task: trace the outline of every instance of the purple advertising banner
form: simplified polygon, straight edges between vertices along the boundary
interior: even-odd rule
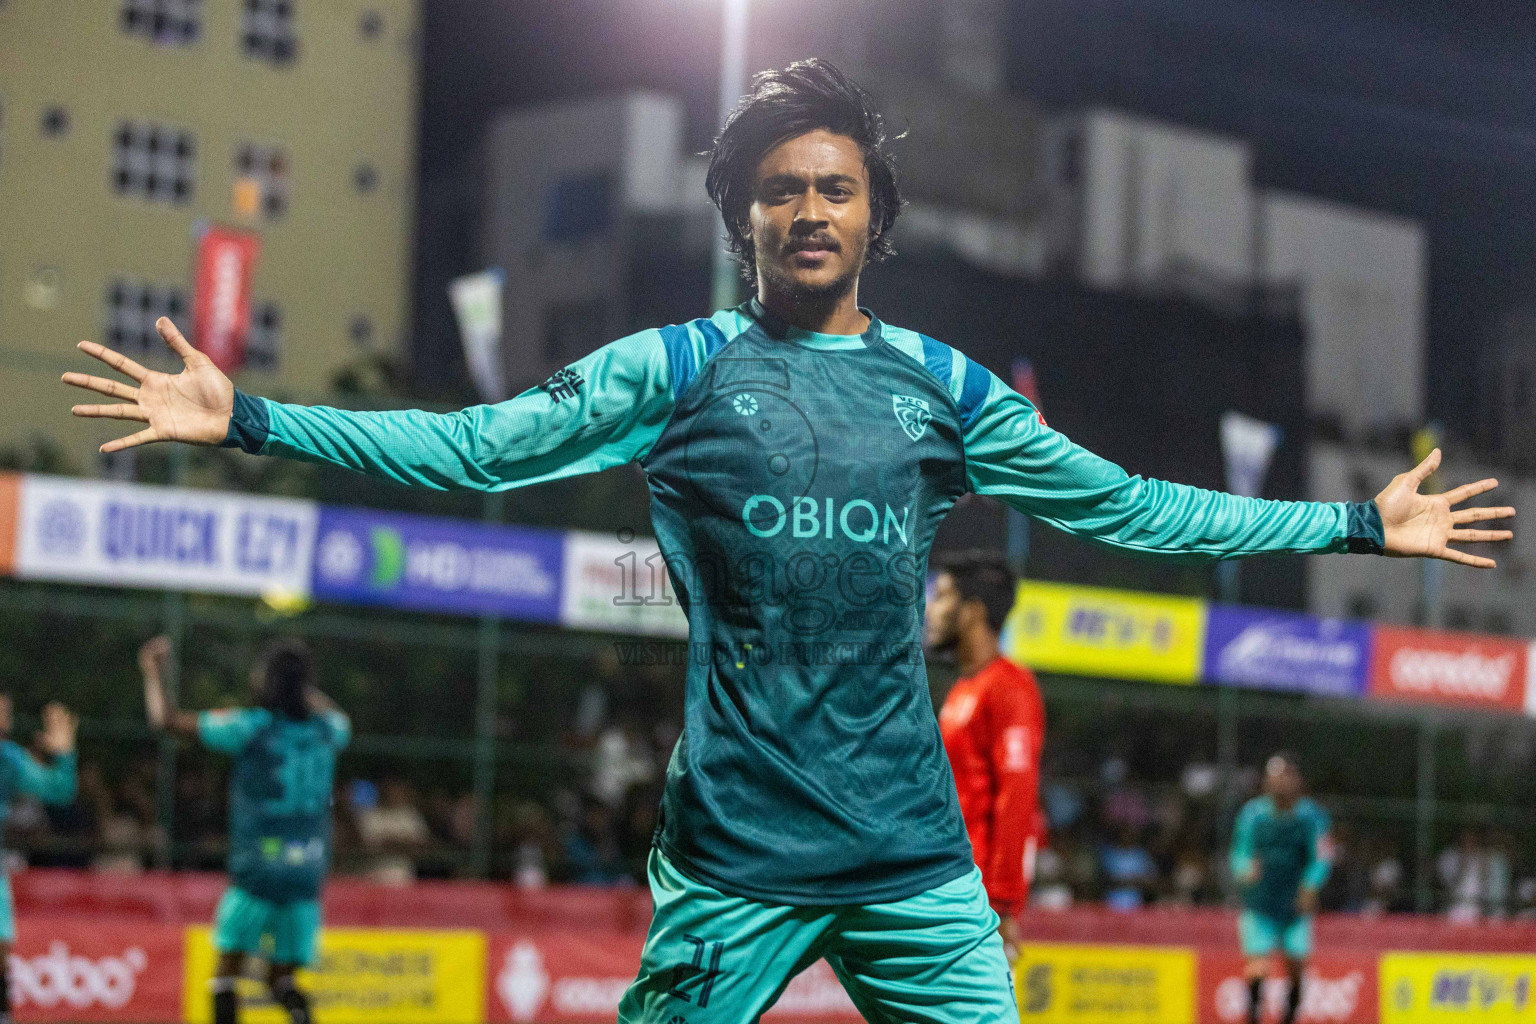
[[[558,531],[476,523],[469,521],[323,506],[315,546],[312,592],[316,599],[458,614],[489,614],[522,621],[555,622],[559,619],[564,535]]]
[[[1249,687],[1303,692],[1321,695],[1357,697],[1364,693],[1370,652],[1370,628],[1362,622],[1322,619],[1302,614],[1233,606],[1214,605],[1210,606],[1202,677],[1206,680]]]

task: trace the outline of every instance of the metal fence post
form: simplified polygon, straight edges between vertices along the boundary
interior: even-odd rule
[[[473,788],[476,811],[475,841],[472,858],[473,872],[478,877],[487,877],[491,869],[494,822],[494,800],[496,765],[496,715],[498,695],[500,647],[500,618],[490,614],[479,617],[476,712],[474,730]],[[500,522],[504,505],[504,496],[499,491],[485,495],[484,518],[487,522]]]
[[[1433,835],[1436,781],[1435,748],[1439,722],[1427,714],[1420,722],[1418,742],[1416,821],[1415,906],[1420,913],[1430,913],[1434,908],[1434,866]]]
[[[1238,695],[1235,687],[1224,685],[1217,687],[1217,722],[1216,749],[1219,777],[1218,819],[1221,838],[1229,837],[1231,824],[1235,812],[1238,756]],[[1220,872],[1220,877],[1227,878],[1227,872]]]

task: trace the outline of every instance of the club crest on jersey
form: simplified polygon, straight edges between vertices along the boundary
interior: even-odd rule
[[[892,394],[894,410],[897,421],[912,441],[916,442],[921,438],[932,419],[931,409],[927,401],[913,397]]]

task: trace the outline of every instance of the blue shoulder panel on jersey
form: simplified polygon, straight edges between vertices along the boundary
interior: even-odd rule
[[[705,338],[705,357],[706,361],[728,342],[725,335],[711,319],[703,318],[693,321],[693,324]]]
[[[659,329],[667,354],[674,400],[679,399],[696,375],[701,366],[728,342],[724,334],[710,319],[702,318],[685,325],[671,325]],[[702,361],[695,346],[689,327],[695,328],[703,340]]]
[[[666,350],[674,399],[679,397],[696,372],[695,356],[689,333],[685,325],[670,325],[658,329]]]
[[[986,398],[990,390],[992,376],[989,371],[969,358],[965,356],[965,375],[963,387],[957,403],[960,414],[963,429],[969,430],[979,416]]]
[[[950,386],[952,369],[951,349],[946,345],[928,336],[919,334],[922,345],[924,366],[947,388]]]

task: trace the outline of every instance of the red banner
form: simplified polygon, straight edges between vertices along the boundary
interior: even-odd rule
[[[1373,696],[1410,701],[1518,711],[1524,707],[1528,645],[1504,638],[1379,626],[1375,628],[1368,689]]]
[[[1378,1005],[1377,957],[1373,954],[1352,954],[1319,955],[1311,961],[1304,976],[1302,1002],[1297,1024],[1376,1024]],[[1198,955],[1198,1024],[1242,1024],[1247,1019],[1248,987],[1243,974],[1243,958],[1235,952],[1200,951]],[[1267,979],[1261,995],[1266,1008],[1260,1019],[1280,1020],[1290,985],[1283,976]]]
[[[172,925],[120,924],[62,919],[29,919],[24,921],[10,958],[11,998],[17,1021],[83,1022],[110,1021],[151,1023],[181,1020],[182,1007],[184,928]]]
[[[225,372],[232,372],[243,363],[251,317],[250,308],[251,283],[260,243],[256,235],[224,228],[209,228],[199,240],[194,283],[193,344]]]

